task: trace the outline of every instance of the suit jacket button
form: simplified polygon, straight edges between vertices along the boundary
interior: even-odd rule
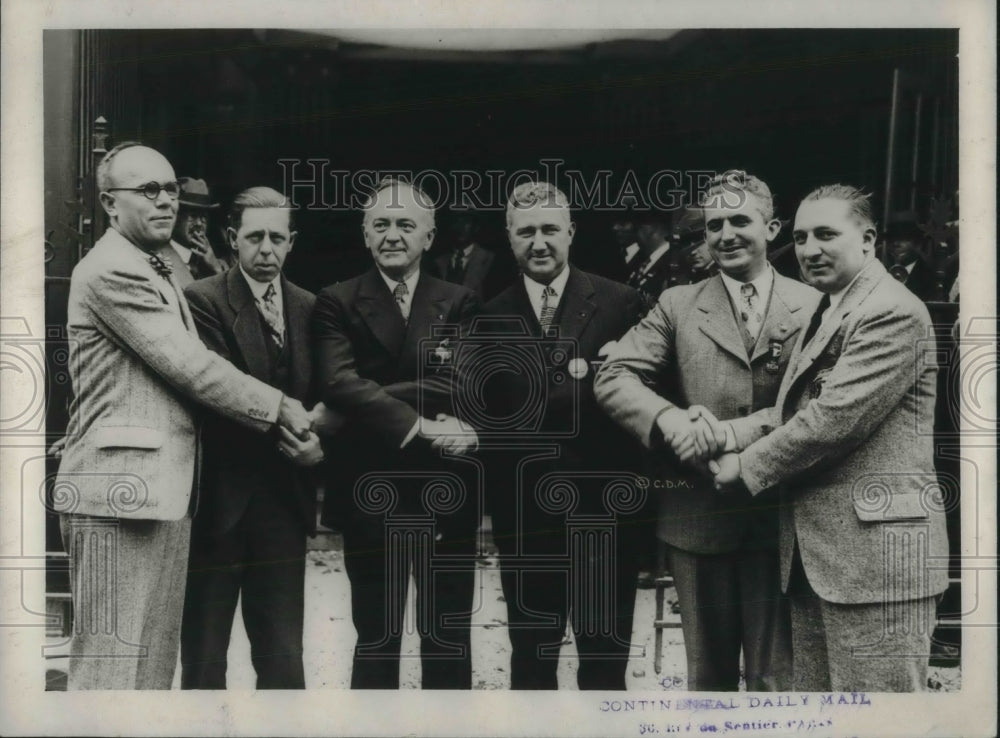
[[[738,408],[738,412],[740,416],[747,416],[749,413],[749,408],[746,406],[741,406]]]

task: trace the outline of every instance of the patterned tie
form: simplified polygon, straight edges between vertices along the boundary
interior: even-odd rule
[[[461,284],[465,276],[464,257],[464,249],[459,248],[454,251],[450,260],[446,276],[446,280],[454,283]]]
[[[812,317],[805,334],[803,342],[803,346],[807,345],[816,333],[822,321],[823,316],[825,312],[829,307],[831,303],[829,294],[824,294],[820,301],[816,310]]]
[[[404,321],[408,321],[410,309],[409,303],[407,299],[409,292],[408,288],[405,282],[398,282],[393,291],[393,297],[403,317]]]
[[[285,330],[284,321],[275,299],[276,295],[276,291],[272,281],[265,291],[259,302],[262,314],[270,329],[272,338],[279,349],[283,347],[285,335]]]
[[[550,285],[546,285],[543,290],[539,320],[541,326],[543,330],[551,324],[554,318],[558,301],[556,292]]]
[[[757,291],[755,286],[751,283],[746,283],[741,285],[740,290],[742,304],[741,305],[741,317],[745,327],[751,339],[755,342],[759,334],[763,322],[763,318],[758,309]]]
[[[642,284],[645,273],[650,263],[650,259],[646,257],[633,271],[627,281],[627,285],[637,289]]]

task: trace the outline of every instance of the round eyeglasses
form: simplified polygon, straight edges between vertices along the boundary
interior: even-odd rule
[[[166,193],[170,199],[175,200],[179,198],[180,188],[178,182],[173,181],[162,184],[154,181],[146,183],[138,187],[125,188],[127,187],[108,188],[106,191],[126,191],[141,192],[147,199],[155,201],[158,198],[161,191]]]

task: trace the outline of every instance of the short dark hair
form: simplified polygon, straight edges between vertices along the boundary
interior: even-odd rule
[[[815,189],[803,198],[803,202],[827,199],[835,199],[845,201],[849,206],[849,212],[861,221],[865,225],[877,230],[876,222],[872,212],[871,201],[872,193],[867,193],[857,187],[850,185],[834,184],[821,186]]]
[[[715,203],[727,203],[725,196],[734,192],[739,191],[750,194],[755,196],[760,204],[760,211],[765,221],[773,220],[775,211],[773,194],[767,184],[757,177],[742,170],[730,169],[712,178],[701,195],[700,203],[703,208],[711,206]]]
[[[238,231],[241,225],[243,212],[250,208],[279,208],[287,210],[289,230],[295,231],[295,205],[283,194],[269,187],[263,186],[257,186],[245,190],[236,195],[231,205],[228,215],[228,226]]]

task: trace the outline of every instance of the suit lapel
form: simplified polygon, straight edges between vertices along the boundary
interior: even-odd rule
[[[250,374],[264,382],[271,378],[267,360],[266,337],[261,325],[261,320],[256,302],[240,269],[236,267],[228,271],[226,279],[228,301],[235,314],[232,329],[235,340]]]
[[[589,278],[577,269],[571,267],[562,300],[560,301],[559,310],[555,318],[555,323],[560,327],[560,337],[578,339],[598,308],[597,304],[592,299],[594,292],[593,285]]]
[[[791,304],[780,276],[775,272],[770,300],[762,327],[751,358],[751,363],[769,351],[770,337],[783,341],[801,328],[797,314],[802,305]]]
[[[401,368],[418,366],[420,340],[431,338],[431,327],[442,323],[446,320],[448,296],[437,290],[438,285],[429,275],[422,273],[418,279],[411,304],[411,308],[404,341],[399,356]]]
[[[358,292],[358,311],[376,338],[392,356],[399,357],[406,334],[407,326],[389,290],[377,268],[373,268],[363,276]],[[418,293],[420,283],[425,275],[418,282]]]
[[[882,278],[892,278],[879,261],[872,261],[847,291],[833,313],[820,327],[807,346],[800,345],[804,336],[804,330],[797,341],[797,359],[795,365],[790,371],[791,377],[788,382],[789,388],[820,357],[832,339],[839,331],[842,323],[854,308],[862,303]]]
[[[292,391],[294,396],[301,398],[306,396],[309,390],[308,381],[311,374],[311,358],[308,337],[308,328],[311,310],[309,300],[299,290],[294,288],[282,274],[282,287],[284,299],[284,311],[288,349],[290,353]]]
[[[476,244],[472,250],[467,265],[463,281],[464,286],[474,288],[482,283],[493,259],[493,253]]]
[[[695,301],[695,309],[699,311],[700,322],[698,327],[721,348],[746,364],[749,362],[744,340],[736,323],[730,299],[721,277],[717,275],[705,281],[705,286]]]

